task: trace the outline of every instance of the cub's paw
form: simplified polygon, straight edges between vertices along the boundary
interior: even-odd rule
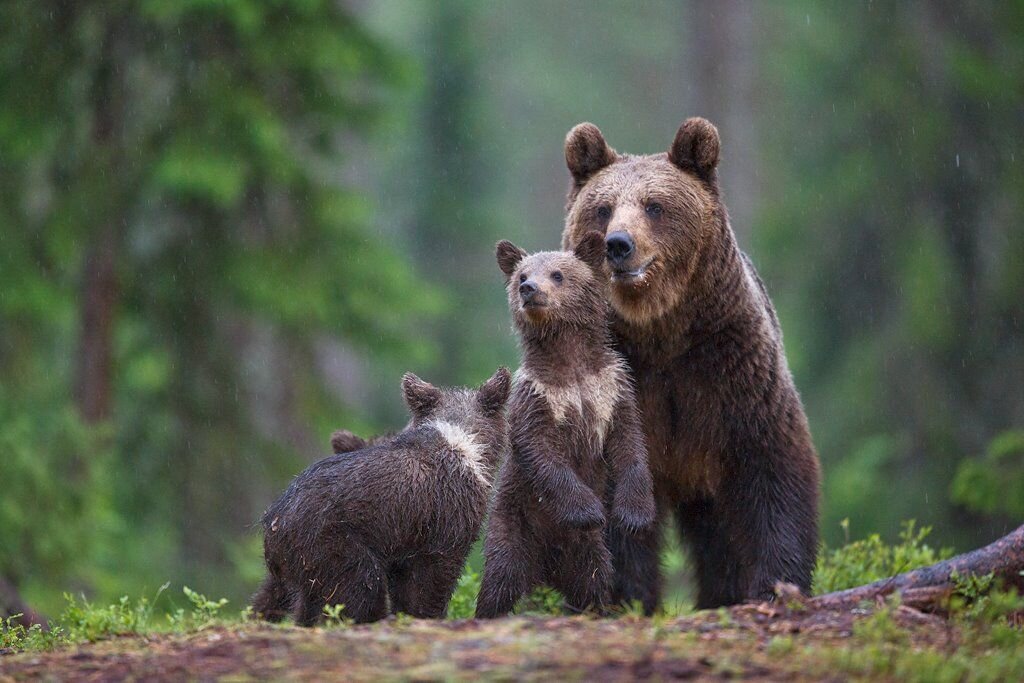
[[[654,522],[655,518],[655,512],[653,506],[618,506],[613,509],[612,514],[613,520],[616,526],[631,533],[634,533],[648,529]]]
[[[607,522],[599,501],[595,496],[592,502],[581,506],[574,506],[564,512],[562,516],[562,520],[565,525],[571,528],[581,530],[588,530],[602,528]]]

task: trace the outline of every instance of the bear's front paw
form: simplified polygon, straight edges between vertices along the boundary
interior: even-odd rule
[[[615,524],[620,528],[631,533],[635,533],[647,529],[654,523],[655,517],[653,506],[618,506],[613,509],[612,514]]]
[[[601,528],[605,525],[606,519],[599,503],[596,498],[591,504],[578,507],[574,507],[566,511],[562,520],[565,525],[573,529],[586,530]]]

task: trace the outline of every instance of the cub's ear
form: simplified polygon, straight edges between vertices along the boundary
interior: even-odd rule
[[[586,232],[574,249],[574,255],[589,266],[593,271],[600,272],[606,257],[607,248],[605,242],[605,238],[603,234],[595,230]]]
[[[683,170],[691,172],[706,181],[713,182],[715,178],[714,173],[719,161],[720,139],[717,128],[709,121],[703,118],[695,117],[687,120],[680,126],[668,153],[669,161]]]
[[[499,367],[495,374],[479,388],[477,399],[483,410],[490,415],[500,412],[504,407],[508,398],[511,386],[511,375],[508,369],[504,367]]]
[[[496,254],[498,265],[506,277],[510,277],[515,270],[521,260],[527,255],[525,251],[506,240],[500,240],[496,246]]]
[[[436,387],[424,381],[411,372],[407,372],[402,379],[403,396],[406,403],[413,416],[417,418],[428,417],[437,406],[441,397],[441,391]]]
[[[599,128],[590,122],[577,124],[568,134],[565,143],[565,157],[568,168],[577,186],[581,186],[595,173],[615,161],[616,153],[606,142]]]
[[[360,450],[367,447],[368,442],[350,431],[342,429],[334,432],[330,438],[332,449],[334,454],[341,454]]]

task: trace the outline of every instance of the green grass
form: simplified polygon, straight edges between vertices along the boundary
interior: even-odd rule
[[[804,660],[811,669],[857,678],[879,677],[912,680],[992,680],[1024,678],[1024,601],[1015,592],[1002,590],[988,577],[963,577],[949,605],[948,629],[958,634],[955,645],[945,651],[920,642],[920,632],[901,626],[897,596],[854,623],[851,635],[833,643],[812,642],[791,634],[775,634],[762,645],[766,657],[784,664]],[[14,618],[0,621],[0,650],[45,652],[73,644],[99,641],[123,635],[165,633],[191,633],[213,627],[237,627],[250,620],[252,610],[230,611],[227,599],[213,599],[183,586],[176,605],[165,583],[152,597],[122,598],[110,605],[93,604],[82,596],[65,595],[66,605],[49,629],[21,627]],[[894,545],[885,543],[877,534],[821,552],[814,578],[815,591],[824,592],[859,585],[951,556],[949,550],[935,550],[925,542],[930,530],[907,522]],[[467,565],[448,608],[449,620],[473,617],[482,576]],[[518,603],[515,614],[545,616],[566,614],[561,594],[549,588],[539,588]],[[654,641],[674,632],[668,625],[685,611],[667,608],[649,622]],[[349,628],[342,604],[325,607],[325,628]],[[729,609],[712,613],[718,628],[728,630],[738,628]],[[612,616],[630,621],[642,619],[642,612],[636,607],[617,610]],[[401,615],[390,623],[390,628],[404,629],[412,620]]]

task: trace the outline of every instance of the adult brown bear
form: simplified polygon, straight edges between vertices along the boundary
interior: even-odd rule
[[[819,466],[804,412],[784,356],[782,337],[775,311],[751,262],[738,248],[716,180],[720,145],[718,130],[707,120],[692,117],[680,127],[668,152],[645,156],[615,153],[594,124],[580,123],[566,137],[565,155],[572,176],[562,248],[571,250],[590,229],[605,233],[614,335],[634,374],[659,509],[658,522],[647,534],[631,535],[609,530],[616,574],[614,598],[620,601],[640,600],[648,613],[660,603],[659,553],[664,520],[673,512],[696,567],[699,589],[697,606],[703,608],[772,597],[775,582],[786,581],[809,591],[818,543]]]

